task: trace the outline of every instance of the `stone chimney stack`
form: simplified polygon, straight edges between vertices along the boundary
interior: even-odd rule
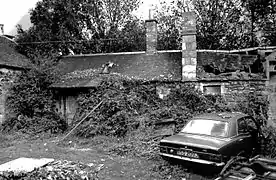
[[[0,35],[4,35],[4,24],[0,24]]]
[[[191,81],[196,80],[196,69],[197,61],[196,42],[196,14],[193,12],[184,12],[183,14],[182,33],[182,80],[185,81]]]
[[[152,15],[152,11],[150,8],[149,13],[149,20],[146,20],[146,51],[147,54],[155,54],[157,51],[157,20],[153,19]]]

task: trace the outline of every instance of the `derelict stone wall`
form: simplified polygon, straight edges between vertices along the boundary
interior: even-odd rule
[[[199,82],[199,84],[198,86],[201,91],[205,93],[209,93],[208,92],[204,92],[204,87],[207,86],[220,86],[221,88],[221,93],[225,98],[227,102],[232,103],[236,103],[237,101],[237,99],[241,99],[243,96],[243,94],[254,93],[262,94],[263,95],[267,95],[267,89],[265,85],[266,82],[264,80],[260,80],[252,81],[254,80],[238,81],[234,81],[228,80],[230,81],[207,81]]]
[[[3,68],[0,68],[0,125],[5,119],[5,114],[6,114],[8,110],[6,104],[6,99],[8,91],[13,82],[20,72],[21,71],[7,69]]]

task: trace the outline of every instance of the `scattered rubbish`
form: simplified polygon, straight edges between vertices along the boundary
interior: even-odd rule
[[[91,167],[95,165],[94,163],[91,163],[87,164],[89,167]]]
[[[93,180],[98,179],[97,175],[99,171],[103,168],[104,164],[97,165],[93,163],[87,165],[82,163],[64,160],[44,159],[21,158],[1,165],[1,169],[2,173],[0,173],[0,178],[13,179],[26,179],[30,178],[41,179],[50,179],[48,180],[57,179],[74,179]],[[30,166],[25,166],[27,161]],[[19,171],[21,173],[15,173]]]
[[[100,164],[96,167],[95,171],[98,172],[103,168],[104,164]]]
[[[248,160],[245,158],[239,157],[235,157],[230,160],[225,166],[222,170],[219,177],[214,180],[275,180],[276,178],[276,160],[274,159],[263,158],[259,156],[255,156],[255,157]]]

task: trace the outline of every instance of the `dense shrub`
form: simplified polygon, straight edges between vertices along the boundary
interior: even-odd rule
[[[261,130],[262,134],[262,137],[260,139],[261,148],[260,153],[265,156],[267,157],[276,158],[276,132],[275,128],[271,127],[264,126]]]
[[[129,131],[137,128],[142,123],[136,119],[142,115],[149,117],[145,119],[144,126],[149,126],[154,125],[156,121],[172,118],[176,120],[178,126],[183,126],[186,122],[186,120],[196,114],[216,109],[215,103],[195,89],[193,85],[174,83],[176,84],[167,84],[163,82],[158,82],[152,83],[129,79],[119,76],[109,76],[104,78],[102,84],[98,87],[80,95],[78,99],[79,108],[78,110],[78,114],[88,114],[102,99],[104,103],[77,129],[76,134],[79,136],[89,137],[97,135],[110,135],[119,137],[123,136]],[[170,89],[169,96],[163,99],[159,98],[156,90],[156,86],[164,86]]]
[[[9,111],[13,113],[12,115],[22,115],[30,117],[34,115],[35,111],[39,110],[40,111],[46,109],[50,109],[51,105],[53,104],[51,91],[49,87],[53,81],[52,76],[49,71],[52,71],[49,69],[45,69],[36,67],[32,67],[32,68],[21,73],[15,80],[9,91],[7,99],[7,107]]]
[[[236,110],[243,112],[252,116],[257,120],[260,126],[266,126],[268,117],[268,107],[269,103],[267,97],[267,96],[257,92],[251,92],[247,94],[242,95],[245,100],[239,102],[236,107]]]
[[[125,140],[113,147],[114,151],[119,154],[132,154],[138,156],[143,156],[149,152],[150,156],[154,155],[154,151],[158,142],[156,139],[152,141],[147,138],[152,135],[155,123],[163,119],[172,119],[176,120],[176,133],[186,123],[188,119],[197,114],[205,112],[240,111],[253,116],[257,121],[261,128],[261,136],[259,140],[261,144],[261,154],[268,156],[275,156],[275,152],[276,134],[275,130],[266,127],[267,114],[268,108],[268,103],[265,95],[255,92],[239,94],[234,97],[235,102],[230,105],[221,95],[204,95],[197,91],[192,84],[167,84],[163,82],[149,83],[145,83],[142,81],[136,81],[119,77],[106,77],[100,86],[87,93],[81,94],[78,99],[79,107],[78,113],[82,114],[86,114],[102,100],[104,100],[102,105],[76,130],[76,135],[83,137],[92,137],[98,135],[103,135],[120,137],[124,137]],[[157,86],[164,86],[171,89],[168,96],[162,99],[159,98],[156,89]]]
[[[42,64],[39,66],[30,65],[30,69],[27,70],[21,73],[14,81],[8,92],[6,102],[6,119],[0,128],[5,131],[16,130],[16,131],[35,132],[41,132],[50,130],[51,132],[55,132],[64,131],[66,127],[66,122],[56,114],[53,109],[54,105],[54,101],[52,91],[49,86],[57,79],[57,72],[51,65],[50,60],[46,63]]]
[[[259,151],[256,153],[259,153],[264,156],[275,157],[276,157],[276,131],[275,129],[271,127],[267,127],[268,112],[268,108],[269,104],[267,97],[261,93],[257,92],[251,92],[247,94],[243,94],[242,98],[239,96],[234,99],[240,100],[233,109],[234,110],[243,112],[252,116],[253,116],[259,126],[260,130],[260,135],[258,140],[259,144]]]
[[[1,130],[4,132],[14,131],[18,132],[19,131],[24,133],[28,133],[35,134],[48,131],[52,133],[58,133],[63,132],[66,130],[67,126],[66,121],[59,116],[59,115],[54,112],[48,111],[49,112],[44,111],[40,113],[36,113],[31,117],[20,115],[17,117],[11,117],[5,121],[4,122],[1,126]]]

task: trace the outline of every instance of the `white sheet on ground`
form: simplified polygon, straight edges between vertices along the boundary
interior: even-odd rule
[[[1,165],[0,166],[0,173],[6,171],[11,171],[16,173],[21,172],[30,172],[37,168],[41,167],[49,163],[54,161],[54,159],[47,158],[43,158],[39,159],[29,158],[22,157],[8,162]]]

